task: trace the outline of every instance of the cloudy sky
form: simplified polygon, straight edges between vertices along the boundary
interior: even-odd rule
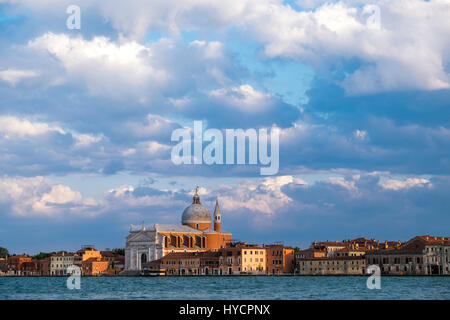
[[[312,240],[339,240],[361,236],[383,240],[406,240],[418,234],[448,235],[450,214],[450,1],[446,0],[384,0],[380,1],[262,0],[153,0],[105,1],[83,0],[0,0],[0,245],[16,253],[67,249],[75,250],[85,243],[102,248],[122,247],[130,224],[179,223],[183,209],[191,203],[192,191],[199,184],[202,203],[212,210],[217,196],[220,202],[224,229],[233,233],[233,238],[258,243],[278,241],[306,248]],[[280,128],[280,170],[276,176],[259,176],[259,165],[174,165],[171,161],[171,134],[176,128],[193,127],[194,120],[203,120],[207,128]],[[81,7],[81,30],[66,28],[68,5]]]

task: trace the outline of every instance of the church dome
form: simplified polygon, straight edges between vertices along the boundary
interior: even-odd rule
[[[211,224],[211,215],[208,209],[201,204],[199,194],[198,196],[197,190],[193,198],[193,203],[184,210],[182,216],[182,224],[189,223],[207,223]]]

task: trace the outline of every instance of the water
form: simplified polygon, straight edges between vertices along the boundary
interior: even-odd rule
[[[380,290],[369,290],[366,286],[367,277],[302,277],[255,277],[248,276],[244,277],[105,277],[97,278],[85,277],[81,278],[81,290],[69,290],[66,286],[67,278],[59,277],[0,277],[0,299],[169,299],[212,299],[216,300],[233,299],[388,299],[450,299],[450,277],[382,277]]]

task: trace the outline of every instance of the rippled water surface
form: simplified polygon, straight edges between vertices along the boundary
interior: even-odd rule
[[[381,290],[369,290],[366,286],[367,277],[249,277],[121,277],[81,278],[81,290],[69,290],[66,286],[67,278],[45,277],[0,277],[0,299],[223,299],[355,299],[450,299],[450,277],[382,277]]]

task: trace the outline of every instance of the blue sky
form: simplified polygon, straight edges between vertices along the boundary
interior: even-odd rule
[[[232,232],[235,239],[264,244],[281,240],[290,245],[305,247],[313,240],[338,240],[362,236],[384,240],[407,240],[419,234],[447,235],[450,224],[450,22],[450,5],[445,1],[402,0],[398,1],[244,0],[212,3],[205,0],[165,1],[48,1],[0,1],[0,245],[18,253],[68,249],[75,250],[87,242],[100,248],[123,247],[130,223],[179,223],[183,209],[190,203],[193,189],[199,184],[202,201],[211,211],[218,196],[223,214],[223,229]],[[280,170],[276,176],[260,177],[259,167],[247,165],[174,165],[170,159],[172,131],[180,127],[192,127],[195,120],[203,120],[209,128],[280,128]],[[81,6],[81,30],[70,30],[66,27],[67,7],[73,4]],[[370,4],[379,6],[381,18],[375,26],[367,22]]]

